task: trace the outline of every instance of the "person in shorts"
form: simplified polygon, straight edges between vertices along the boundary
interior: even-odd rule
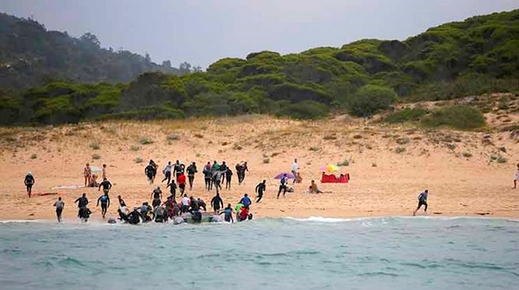
[[[426,189],[425,191],[419,194],[418,199],[418,205],[417,209],[413,212],[413,216],[417,214],[415,213],[420,209],[423,204],[424,208],[424,212],[427,212],[428,203],[427,205],[428,190]]]

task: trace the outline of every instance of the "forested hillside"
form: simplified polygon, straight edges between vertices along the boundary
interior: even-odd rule
[[[266,113],[301,118],[319,118],[327,116],[331,111],[346,111],[357,116],[370,116],[389,107],[396,101],[445,100],[469,95],[493,92],[506,92],[519,93],[519,9],[514,11],[470,18],[464,21],[445,24],[403,41],[362,40],[345,45],[339,48],[331,47],[314,48],[300,53],[284,55],[268,51],[250,53],[245,59],[233,58],[222,59],[209,66],[207,71],[180,75],[157,73],[144,73],[128,84],[112,85],[107,83],[87,84],[55,82],[0,100],[0,122],[4,124],[23,123],[61,123],[100,118],[182,118],[190,116],[214,116],[253,113]],[[106,68],[100,67],[100,73],[107,73]]]
[[[100,43],[95,35],[87,33],[79,38],[70,37],[67,33],[56,31],[49,31],[41,24],[33,20],[23,19],[0,13],[0,88],[26,88],[43,85],[52,80],[67,80],[72,82],[91,83],[104,81],[109,82],[129,82],[144,72],[157,71],[168,73],[179,73],[179,69],[171,67],[170,63],[166,62],[159,66],[151,61],[149,55],[143,56],[123,50],[117,51],[101,48]]]

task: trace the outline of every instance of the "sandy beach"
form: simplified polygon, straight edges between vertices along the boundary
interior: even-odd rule
[[[335,217],[410,216],[416,207],[418,194],[426,188],[430,191],[428,216],[487,216],[519,218],[519,189],[512,189],[519,156],[519,144],[509,132],[461,132],[446,130],[426,130],[388,125],[345,117],[319,122],[285,120],[262,116],[244,116],[233,118],[154,122],[108,122],[41,128],[0,128],[1,144],[0,199],[5,210],[0,213],[0,220],[55,219],[54,202],[59,195],[66,203],[64,214],[65,219],[75,219],[78,207],[72,202],[83,193],[87,194],[94,219],[100,219],[100,208],[94,205],[101,192],[93,188],[83,188],[83,168],[88,161],[93,167],[107,164],[107,177],[115,185],[109,194],[113,200],[108,215],[117,216],[117,195],[122,195],[130,207],[141,205],[145,201],[151,202],[150,194],[156,184],[166,192],[160,171],[168,161],[179,160],[187,165],[194,160],[197,164],[199,172],[195,178],[194,189],[186,194],[201,198],[208,203],[215,193],[204,191],[202,166],[209,161],[226,161],[233,169],[236,162],[247,161],[249,168],[243,185],[239,186],[235,174],[231,190],[223,190],[221,194],[225,203],[236,204],[244,193],[254,196],[254,188],[263,179],[267,180],[267,188],[263,201],[251,207],[255,217]],[[298,159],[303,182],[292,186],[295,191],[280,199],[275,198],[280,181],[272,178],[280,172],[289,172],[294,158]],[[350,173],[351,181],[347,184],[320,184],[320,166],[346,162],[350,165],[342,167],[342,173]],[[159,171],[155,185],[149,185],[144,174],[144,168],[149,158],[159,163]],[[31,171],[36,178],[32,199],[26,196],[23,179],[27,171]],[[312,179],[316,181],[323,194],[307,194],[307,189]],[[79,186],[74,189],[54,189],[61,186]],[[151,144],[140,144],[143,138],[150,140]],[[57,195],[37,196],[42,193],[58,193]],[[94,143],[99,144],[99,149],[92,149]]]

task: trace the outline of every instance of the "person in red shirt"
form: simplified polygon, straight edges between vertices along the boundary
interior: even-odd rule
[[[184,194],[186,183],[186,177],[184,173],[181,173],[177,178],[178,187],[180,191],[181,194]]]
[[[249,213],[249,207],[247,206],[243,206],[241,210],[239,216],[239,221],[243,221],[248,219]]]

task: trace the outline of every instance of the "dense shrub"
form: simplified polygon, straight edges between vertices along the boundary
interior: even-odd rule
[[[444,126],[451,127],[456,129],[465,130],[469,130],[479,128],[485,126],[485,119],[482,113],[477,109],[473,107],[467,106],[452,106],[454,107],[449,107],[438,109],[434,111],[429,115],[423,118],[422,124],[428,127],[437,127]]]
[[[418,108],[413,108],[411,109],[407,108],[400,111],[395,112],[383,118],[383,121],[389,123],[401,123],[413,121],[419,121],[428,111],[424,109]]]
[[[388,109],[392,103],[396,101],[398,98],[396,94],[393,90],[389,88],[372,85],[366,85],[360,89],[350,101],[349,106],[349,111],[352,115],[362,117],[367,117],[372,115],[382,110]]]
[[[329,108],[325,105],[317,102],[311,101],[304,101],[302,102],[288,105],[283,107],[278,111],[277,116],[285,116],[297,119],[319,119],[327,117],[329,112]]]

